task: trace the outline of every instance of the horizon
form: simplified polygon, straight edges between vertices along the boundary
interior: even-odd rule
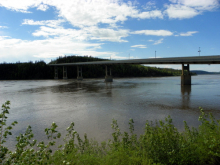
[[[61,56],[77,55],[119,60],[128,59],[158,58],[196,56],[219,55],[220,49],[219,45],[220,41],[219,21],[220,17],[220,4],[218,0],[162,0],[147,0],[149,1],[139,0],[132,1],[124,0],[78,0],[70,1],[66,0],[62,1],[56,0],[30,0],[26,1],[9,0],[0,2],[0,63],[4,62],[9,63],[36,61],[44,60],[47,63]],[[220,72],[220,65],[190,65],[190,70],[200,70],[212,72]],[[149,65],[161,68],[166,68],[181,69],[181,65]]]

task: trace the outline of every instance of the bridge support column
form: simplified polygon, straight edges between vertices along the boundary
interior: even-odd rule
[[[77,66],[77,80],[83,80],[82,73],[82,67],[81,66]]]
[[[67,67],[63,66],[63,79],[68,79],[67,76]]]
[[[56,65],[54,68],[54,79],[58,79],[58,67]]]
[[[183,63],[182,65],[182,72],[181,79],[181,83],[182,87],[184,85],[191,85],[191,76],[189,68],[189,64],[188,63],[186,67]]]
[[[109,71],[108,72],[108,68],[106,64],[106,71],[105,82],[113,82],[113,78],[111,72],[111,67],[109,67]],[[108,75],[108,73],[109,73],[109,74]]]

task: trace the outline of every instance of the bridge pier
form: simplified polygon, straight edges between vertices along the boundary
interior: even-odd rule
[[[186,67],[183,63],[182,65],[182,72],[181,79],[181,83],[182,87],[184,85],[191,85],[191,76],[189,68],[189,64],[188,63]]]
[[[113,78],[111,72],[111,67],[109,67],[109,71],[108,72],[108,68],[106,64],[106,71],[105,82],[113,82]],[[109,74],[108,75],[108,73],[109,73]]]
[[[81,80],[79,81],[83,80],[82,73],[82,67],[81,66],[77,66],[77,80]]]
[[[54,68],[54,79],[58,79],[58,67],[56,65]]]
[[[63,66],[63,79],[68,79],[67,76],[67,67]]]

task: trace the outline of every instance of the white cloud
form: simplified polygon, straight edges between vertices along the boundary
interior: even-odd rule
[[[74,26],[79,27],[92,26],[96,26],[101,23],[105,24],[109,24],[113,26],[117,23],[122,23],[130,17],[140,19],[154,19],[156,18],[163,19],[164,15],[168,15],[169,18],[178,18],[180,19],[191,18],[206,11],[212,11],[219,7],[219,0],[170,0],[171,3],[165,5],[166,10],[164,11],[156,9],[155,1],[148,1],[145,6],[143,6],[142,10],[137,8],[136,3],[131,1],[125,2],[121,0],[76,0],[72,1],[68,0],[24,0],[20,1],[16,0],[0,0],[0,6],[13,10],[20,12],[30,12],[29,9],[32,8],[36,8],[39,10],[45,11],[51,6],[55,7],[60,17],[65,19],[70,22]]]
[[[117,30],[105,28],[99,28],[95,26],[94,27],[84,28],[82,30],[87,32],[87,35],[88,33],[90,39],[95,40],[105,41],[118,42],[129,42],[125,40],[120,39],[128,36],[129,32],[130,31],[121,29]]]
[[[0,30],[1,29],[9,28],[7,26],[0,26]]]
[[[51,1],[50,5],[56,6],[59,12],[59,16],[66,18],[67,20],[71,22],[73,26],[81,27],[86,26],[92,26],[100,24],[98,23],[111,24],[122,23],[128,19],[128,17],[144,19],[157,18],[162,18],[163,16],[161,12],[162,11],[156,10],[146,12],[142,12],[136,8],[134,4],[130,2],[126,3],[120,0],[89,0],[91,1],[83,0],[75,0],[73,1],[68,1],[69,3],[70,4],[66,5],[66,1]]]
[[[41,26],[40,29],[37,30],[33,33],[32,34],[33,36],[38,37],[42,36],[48,38],[59,37],[60,35],[60,37],[64,36],[68,37],[67,36],[75,40],[84,41],[82,40],[87,40],[88,36],[88,34],[82,30],[70,29],[65,29],[61,27],[54,28],[43,26]]]
[[[211,10],[216,9],[219,5],[219,1],[217,0],[177,0],[177,2],[175,3],[181,4],[185,6],[193,7],[199,10]]]
[[[120,0],[89,0],[91,1],[85,0],[76,0],[72,1],[66,0],[25,0],[21,1],[13,0],[1,0],[0,5],[9,9],[14,10],[20,12],[30,12],[29,9],[32,8],[36,8],[43,11],[47,10],[50,6],[54,6],[57,10],[59,17],[63,18],[70,22],[74,26],[78,27],[93,26],[100,24],[98,23],[110,24],[114,25],[117,23],[122,23],[128,19],[128,17],[144,19],[157,18],[163,18],[162,12],[158,10],[154,10],[146,12],[142,12],[136,8],[135,3],[130,2],[126,3]]]
[[[123,37],[127,37],[129,33],[129,31],[127,30],[115,30],[111,29],[94,27],[79,29],[80,30],[72,29],[66,29],[62,27],[53,28],[45,26],[41,26],[40,29],[36,30],[33,34],[33,36],[40,37],[40,36],[47,37],[66,36],[68,36],[76,40],[81,40],[79,41],[88,40],[98,40],[102,41],[121,42],[127,42],[127,41],[122,39]]]
[[[17,11],[18,12],[29,13],[28,9],[30,8],[39,6],[41,4],[42,0],[24,0],[20,1],[16,0],[1,0],[0,2],[0,6],[1,6],[5,7],[11,10]]]
[[[147,48],[146,45],[134,45],[130,47],[143,48]]]
[[[164,41],[163,37],[162,39],[160,39],[156,41],[155,41],[153,45],[157,45],[163,43],[163,39]]]
[[[45,37],[64,36],[69,36],[72,38],[80,40],[98,40],[102,41],[121,42],[126,42],[128,41],[121,39],[128,36],[129,35],[129,31],[128,30],[120,29],[116,30],[108,28],[98,28],[97,26],[85,27],[78,30],[70,28],[66,29],[59,25],[65,20],[55,20],[39,21],[35,21],[27,19],[25,19],[22,24],[23,25],[40,25],[40,28],[33,33],[32,32],[33,36],[39,37],[41,36]]]
[[[133,17],[143,19],[147,19],[154,18],[152,19],[158,18],[163,19],[163,15],[161,11],[159,10],[153,10],[151,11],[143,12],[136,15],[131,16]]]
[[[174,19],[185,19],[194,17],[206,11],[212,11],[219,7],[219,3],[218,0],[171,0],[169,1],[173,3],[169,5],[166,4],[165,7],[167,8],[164,12],[164,14],[167,14],[169,18]]]
[[[156,8],[156,4],[155,1],[148,1],[143,7],[142,5],[143,9],[147,10],[151,10],[152,8]]]
[[[171,5],[167,6],[167,10],[164,12],[170,17],[168,18],[174,19],[178,19],[176,18],[182,19],[191,18],[195,16],[200,14],[201,13],[193,8],[186,6],[181,5],[177,4],[179,5]]]
[[[61,23],[65,22],[65,21],[61,19],[55,20],[47,20],[39,21],[35,21],[31,19],[24,19],[22,25],[40,25],[52,27],[58,27],[62,24]]]
[[[38,59],[49,59],[64,55],[65,54],[89,55],[96,56],[105,56],[116,55],[116,53],[114,52],[104,52],[98,51],[101,47],[102,43],[95,43],[82,42],[76,41],[69,37],[58,37],[53,39],[37,40],[32,41],[28,40],[24,40],[12,38],[5,36],[0,36],[0,47],[1,51],[0,58],[2,60],[6,59],[11,59],[15,60],[11,62],[22,61],[28,61],[33,58]]]
[[[48,6],[44,4],[40,4],[37,8],[37,10],[39,10],[46,11],[49,7]]]
[[[162,38],[158,40],[151,40],[153,39],[149,40],[147,41],[149,42],[153,42],[153,45],[155,45],[163,43],[163,40],[165,39]]]
[[[142,34],[147,35],[162,36],[172,36],[173,34],[173,33],[167,30],[141,30],[139,31],[131,32],[131,34]]]
[[[119,21],[120,22],[127,20],[126,16],[131,8],[125,4],[121,4],[121,5],[116,2],[115,2],[108,0],[102,1],[94,0],[90,1],[80,0],[68,1],[68,4],[65,0],[63,1],[51,1],[50,4],[56,7],[59,13],[59,16],[64,18],[67,20],[74,26],[80,27],[91,26],[97,25],[99,23],[114,24]]]
[[[197,31],[189,31],[185,33],[180,33],[180,36],[193,36],[191,35],[199,32]]]
[[[119,56],[115,54],[111,56],[111,59],[115,60],[119,59],[117,60],[120,60],[128,59],[128,57]],[[130,58],[132,58],[131,56]]]

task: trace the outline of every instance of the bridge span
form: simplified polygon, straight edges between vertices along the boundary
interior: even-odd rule
[[[191,78],[189,65],[192,64],[220,64],[220,55],[214,55],[212,56],[204,56],[184,57],[178,57],[158,58],[139,59],[119,60],[98,61],[85,62],[69,63],[49,64],[50,66],[54,66],[55,68],[55,79],[58,79],[58,71],[57,67],[59,66],[63,66],[63,78],[67,80],[67,66],[77,66],[77,77],[78,81],[83,79],[82,72],[82,66],[85,65],[105,65],[106,67],[106,71],[105,82],[112,82],[113,78],[111,72],[111,65],[124,64],[181,64],[182,66],[181,85],[191,85]]]

